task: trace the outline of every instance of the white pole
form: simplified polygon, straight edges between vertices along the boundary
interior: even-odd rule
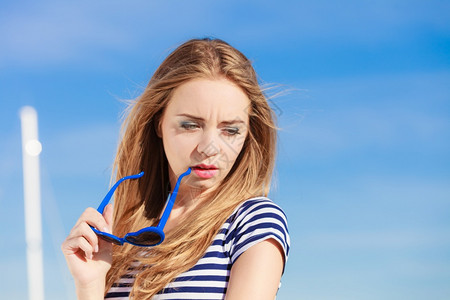
[[[41,207],[40,186],[39,155],[42,149],[41,144],[38,139],[38,129],[37,114],[35,109],[29,106],[26,106],[21,109],[20,113],[22,133],[23,173],[24,189],[25,225],[27,249],[28,289],[29,300],[44,300],[43,262],[42,241]]]

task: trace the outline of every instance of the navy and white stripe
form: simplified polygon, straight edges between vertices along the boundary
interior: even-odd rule
[[[153,297],[154,300],[171,299],[224,299],[229,279],[230,271],[233,264],[239,256],[252,246],[267,239],[274,239],[282,247],[286,261],[289,253],[290,241],[285,214],[280,207],[267,198],[259,197],[250,199],[237,208],[223,225],[203,257],[190,270],[179,275],[159,293]],[[119,280],[109,291],[105,299],[123,300],[127,299],[132,287],[136,273],[131,265],[130,273]]]

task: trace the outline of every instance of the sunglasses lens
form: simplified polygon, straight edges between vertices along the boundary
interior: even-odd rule
[[[128,235],[126,238],[128,242],[138,245],[147,246],[151,246],[156,245],[160,243],[162,239],[160,235],[158,233],[150,231],[145,231],[143,232],[142,232],[138,235]]]
[[[92,230],[97,234],[97,236],[108,242],[113,243],[117,245],[123,245],[123,241],[117,237],[111,234],[97,230],[97,229],[91,226]]]
[[[110,236],[105,235],[101,234],[99,234],[97,233],[98,236],[107,242],[113,243],[117,245],[122,245],[123,243],[117,239]]]

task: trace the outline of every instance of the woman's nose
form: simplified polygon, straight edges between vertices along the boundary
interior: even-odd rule
[[[216,134],[212,132],[204,132],[197,146],[197,148],[198,152],[208,157],[214,156],[220,153],[220,148],[217,134]]]

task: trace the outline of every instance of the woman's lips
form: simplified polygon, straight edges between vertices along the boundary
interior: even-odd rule
[[[218,169],[216,166],[212,165],[206,165],[200,164],[202,165],[197,165],[192,167],[193,172],[198,176],[201,178],[208,179],[213,177],[217,174],[218,170]]]

